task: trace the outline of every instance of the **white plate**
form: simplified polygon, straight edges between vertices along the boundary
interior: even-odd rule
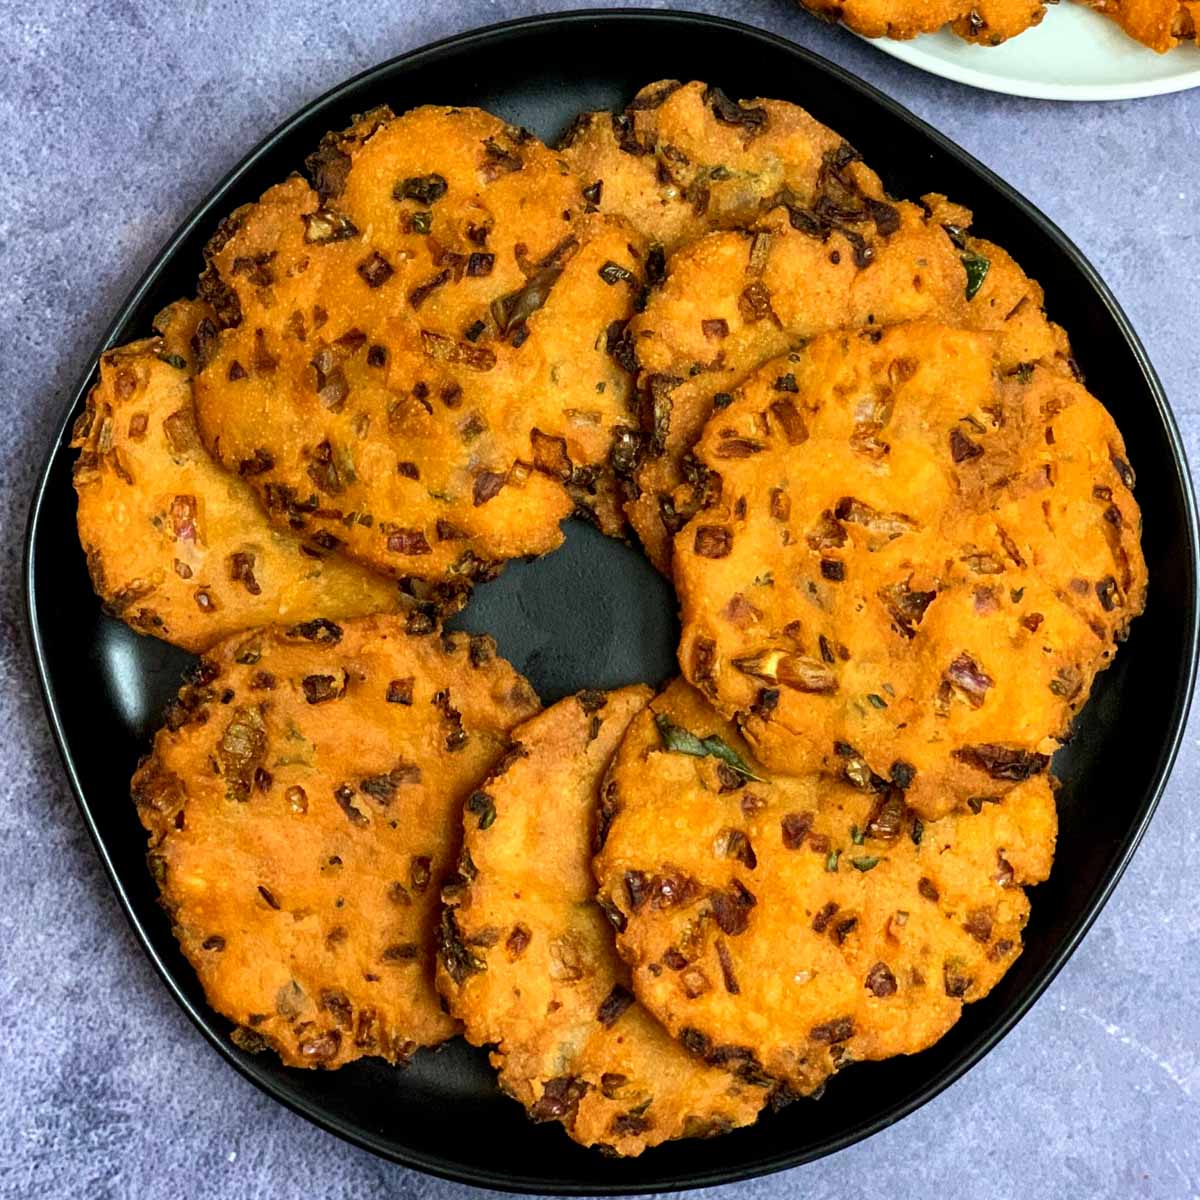
[[[1200,48],[1189,43],[1161,55],[1128,37],[1114,21],[1078,4],[1065,1],[1049,8],[1042,23],[996,48],[968,44],[947,31],[923,35],[909,41],[871,40],[878,49],[923,70],[970,86],[1021,96],[1057,100],[1115,100],[1157,95],[1200,86]]]

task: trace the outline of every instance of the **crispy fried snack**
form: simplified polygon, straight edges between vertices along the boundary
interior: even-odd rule
[[[1160,53],[1170,50],[1187,41],[1195,41],[1200,20],[1200,4],[1193,0],[1083,0],[1091,7],[1114,20],[1129,36]]]
[[[1001,334],[1000,359],[1004,367],[1037,360],[1067,372],[1069,351],[1065,335],[1044,316],[1041,291],[1001,249],[967,235],[971,212],[933,194],[919,205],[888,199],[879,179],[844,145],[823,157],[812,197],[780,207],[762,216],[751,231],[713,233],[681,249],[669,261],[666,281],[650,294],[645,311],[632,319],[621,344],[625,361],[640,366],[641,443],[617,461],[627,478],[629,517],[653,562],[669,572],[671,538],[704,501],[692,473],[689,453],[712,410],[758,366],[817,334],[844,327],[881,326],[924,317],[971,329],[995,330]]]
[[[74,468],[79,534],[94,587],[108,611],[135,628],[192,651],[200,651],[237,630],[278,621],[300,621],[323,615],[338,619],[397,609],[402,599],[395,583],[337,555],[304,544],[297,535],[272,527],[249,486],[216,465],[205,452],[196,433],[187,350],[195,305],[175,305],[160,318],[168,333],[107,352],[101,359],[99,379],[75,428],[72,446],[80,451]]]
[[[964,40],[986,46],[996,46],[1040,23],[1045,13],[1045,4],[1054,0],[800,0],[803,6],[816,15],[832,22],[840,22],[863,36],[907,40],[923,33],[932,33],[948,25],[955,34]]]
[[[973,798],[995,796],[1042,770],[1144,603],[1147,575],[1139,544],[1140,518],[1121,436],[1105,409],[1078,383],[1045,367],[1023,366],[1004,376],[996,368],[995,337],[916,322],[879,331],[823,335],[802,351],[765,365],[710,422],[696,448],[708,504],[675,539],[675,576],[684,616],[679,658],[685,674],[726,716],[735,717],[760,759],[775,771],[840,773],[868,788],[888,779],[907,789],[907,801],[921,816],[936,817]]]
[[[446,884],[437,984],[474,1044],[496,1046],[491,1057],[505,1091],[523,1104],[535,1121],[558,1120],[577,1143],[628,1156],[672,1138],[712,1135],[754,1121],[767,1092],[692,1060],[633,999],[628,970],[614,952],[612,928],[595,902],[591,865],[599,781],[630,721],[650,699],[650,689],[636,685],[612,693],[584,692],[564,700],[516,729],[511,752],[466,803],[464,849],[459,879]]]
[[[215,647],[193,672],[132,781],[133,798],[150,838],[149,861],[182,948],[200,978],[210,1005],[237,1025],[232,1039],[245,1050],[274,1049],[286,1065],[332,1068],[369,1054],[404,1063],[417,1047],[438,1044],[454,1032],[457,1024],[440,1009],[433,978],[439,886],[458,857],[462,800],[501,756],[512,727],[538,710],[537,697],[484,637],[406,635],[403,619],[378,615],[339,625],[324,619],[239,634]]]
[[[583,185],[582,197],[593,209],[624,218],[667,253],[713,229],[727,229],[752,223],[760,211],[787,198],[796,205],[811,207],[818,197],[825,156],[839,151],[844,140],[795,104],[762,99],[736,104],[716,87],[668,80],[646,85],[622,113],[598,112],[580,114],[562,141],[562,154]]]
[[[750,758],[747,746],[695,691],[678,681],[635,718],[610,770],[603,794],[601,850],[595,864],[603,901],[617,914],[619,952],[631,966],[637,998],[699,1059],[752,1077],[764,1072],[801,1095],[816,1092],[831,1073],[853,1062],[916,1052],[934,1043],[957,1020],[963,1005],[985,996],[1018,955],[1029,906],[1022,887],[1047,878],[1055,844],[1056,814],[1052,789],[1045,778],[1033,779],[981,809],[922,824],[895,788],[872,794],[823,776],[771,777]]]
[[[620,513],[602,479],[616,431],[628,422],[629,375],[606,351],[606,330],[628,317],[644,271],[645,249],[639,235],[616,219],[582,215],[579,185],[559,158],[527,133],[477,110],[426,107],[398,117],[377,109],[344,134],[330,135],[309,162],[316,189],[295,176],[233,215],[212,240],[201,290],[224,326],[206,347],[195,393],[201,434],[213,455],[256,487],[274,519],[404,580],[436,608],[451,605],[504,559],[549,551],[561,542],[560,522],[579,504],[615,533]]]

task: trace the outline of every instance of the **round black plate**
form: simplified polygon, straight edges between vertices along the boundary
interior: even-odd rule
[[[145,837],[127,797],[128,780],[188,659],[103,617],[92,593],[75,536],[68,430],[94,377],[82,378],[46,466],[31,514],[26,569],[28,616],[49,716],[85,820],[130,920],[169,989],[216,1049],[263,1090],[325,1128],[408,1166],[480,1185],[533,1192],[626,1193],[708,1185],[793,1166],[858,1140],[914,1110],[976,1062],[1024,1013],[1065,961],[1109,894],[1148,823],[1177,749],[1192,689],[1197,645],[1196,518],[1180,440],[1158,381],[1124,315],[1093,269],[1049,221],[981,165],[890,100],[828,63],[776,37],[733,23],[689,15],[611,11],[540,17],[471,33],[386,63],[309,105],[252,152],[182,226],[121,310],[100,349],[146,334],[158,308],[195,287],[204,241],[222,216],[299,167],[322,133],[383,102],[398,111],[428,102],[483,106],[552,140],[579,109],[619,107],[644,83],[666,77],[712,81],[734,97],[767,95],[800,103],[855,144],[897,196],[942,191],[975,209],[977,231],[1005,246],[1046,285],[1049,314],[1069,329],[1080,365],[1124,432],[1137,473],[1152,585],[1149,611],[1098,686],[1059,765],[1064,774],[1058,861],[1050,881],[1037,889],[1024,952],[1002,983],[933,1048],[915,1057],[856,1067],[833,1079],[821,1101],[798,1103],[726,1138],[661,1147],[634,1161],[614,1161],[577,1147],[556,1126],[535,1126],[496,1089],[483,1055],[458,1040],[401,1072],[367,1061],[330,1073],[285,1070],[269,1056],[245,1057],[227,1041],[228,1025],[207,1009],[195,978],[175,945],[144,864]],[[576,688],[664,678],[672,669],[676,629],[671,592],[634,550],[572,525],[565,548],[539,563],[516,565],[478,594],[459,622],[495,634],[503,652],[531,677],[546,702]]]

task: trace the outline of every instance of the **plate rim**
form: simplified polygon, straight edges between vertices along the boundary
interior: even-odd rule
[[[542,13],[470,29],[412,49],[366,68],[302,105],[240,157],[162,245],[118,308],[65,404],[34,486],[24,540],[21,573],[25,625],[42,700],[56,747],[78,809],[125,918],[168,991],[204,1038],[237,1073],[266,1095],[319,1128],[391,1162],[444,1179],[510,1193],[585,1196],[663,1193],[744,1181],[802,1165],[863,1141],[924,1106],[978,1063],[1013,1029],[1051,984],[1104,908],[1142,839],[1166,787],[1184,735],[1197,680],[1200,639],[1200,522],[1183,440],[1159,378],[1125,312],[1090,262],[1058,226],[983,163],[887,94],[850,71],[784,36],[727,18],[692,12],[625,7]],[[383,1138],[316,1109],[254,1072],[229,1042],[209,1029],[208,1016],[182,992],[146,930],[104,845],[81,782],[59,713],[57,688],[48,668],[43,632],[37,620],[36,544],[53,469],[74,415],[95,379],[98,361],[196,227],[221,218],[223,199],[276,143],[377,77],[432,58],[522,32],[609,22],[669,26],[701,25],[787,53],[803,66],[830,73],[907,124],[974,173],[1062,248],[1117,326],[1141,374],[1166,437],[1184,506],[1184,535],[1188,543],[1187,673],[1175,697],[1172,727],[1160,753],[1154,778],[1116,851],[1114,866],[1089,896],[1078,917],[1040,971],[976,1043],[966,1048],[889,1113],[829,1137],[816,1146],[634,1185],[566,1179],[553,1181],[467,1165],[407,1147],[399,1151]]]
[[[882,53],[928,74],[979,90],[1017,97],[1067,103],[1123,101],[1149,98],[1182,92],[1200,87],[1200,65],[1174,77],[1121,84],[1085,84],[1069,85],[1029,80],[1009,80],[972,67],[949,62],[924,50],[921,44],[922,35],[906,40],[867,37],[856,33],[857,37]],[[1146,46],[1146,54],[1156,53]]]

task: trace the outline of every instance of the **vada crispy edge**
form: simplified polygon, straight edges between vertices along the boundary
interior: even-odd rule
[[[754,761],[745,742],[687,685],[677,681],[634,720],[614,760],[604,791],[601,848],[595,864],[602,900],[619,914],[618,949],[632,970],[635,993],[697,1059],[747,1078],[767,1075],[800,1095],[816,1094],[831,1074],[855,1062],[918,1052],[945,1034],[966,1004],[986,996],[1018,954],[1029,907],[1022,886],[1045,879],[1051,864],[1057,821],[1051,787],[1043,777],[1030,781],[995,803],[935,822],[923,822],[907,809],[897,788],[874,796],[824,776],[773,777]]]
[[[653,694],[639,685],[609,693],[586,691],[564,700],[517,728],[505,759],[466,801],[463,857],[458,878],[446,884],[438,984],[473,1044],[496,1046],[491,1056],[504,1090],[524,1105],[535,1121],[557,1120],[579,1143],[628,1157],[671,1138],[712,1135],[754,1121],[767,1091],[695,1062],[633,999],[628,971],[615,952],[612,929],[595,900],[591,864],[599,781],[630,720]]]
[[[463,799],[502,754],[512,727],[538,710],[529,684],[496,655],[490,639],[459,634],[413,637],[399,617],[375,616],[339,624],[325,619],[241,633],[215,647],[195,668],[133,779],[132,795],[150,839],[149,863],[182,950],[196,971],[211,1007],[234,1022],[233,1040],[245,1050],[274,1049],[285,1065],[332,1068],[369,1054],[403,1064],[418,1047],[441,1043],[458,1027],[442,1010],[433,983],[439,885],[458,859]]]

